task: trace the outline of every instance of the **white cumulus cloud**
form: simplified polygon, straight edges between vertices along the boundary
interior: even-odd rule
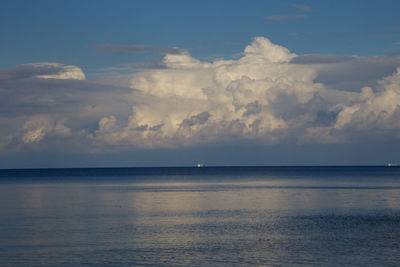
[[[161,63],[162,68],[134,70],[133,74],[115,73],[104,74],[100,79],[87,81],[83,72],[78,66],[68,66],[57,63],[38,63],[22,65],[12,69],[0,70],[0,148],[9,148],[40,143],[59,144],[89,151],[98,151],[116,146],[153,147],[180,147],[207,143],[232,142],[250,140],[263,144],[308,143],[344,143],[355,139],[388,137],[399,138],[400,122],[400,77],[400,58],[383,56],[369,57],[343,57],[328,55],[297,55],[263,37],[256,37],[244,50],[239,59],[204,61],[194,58],[187,52],[165,54]]]
[[[45,68],[49,69],[53,68],[57,70],[55,74],[36,75],[35,77],[39,78],[48,79],[66,79],[83,80],[85,79],[85,75],[81,69],[79,67],[71,65],[64,65],[57,63],[33,63],[29,64],[26,65],[30,65],[39,68]]]
[[[178,54],[167,54],[163,61],[166,68],[145,70],[132,75],[130,87],[140,90],[133,101],[132,113],[127,122],[119,122],[120,127],[108,127],[117,125],[116,117],[105,117],[100,120],[100,127],[96,133],[97,139],[111,143],[129,143],[141,146],[171,146],[239,139],[255,139],[265,143],[277,143],[289,140],[311,143],[328,143],[345,141],[347,132],[351,127],[366,131],[372,127],[385,128],[399,128],[398,105],[400,97],[398,73],[382,80],[379,91],[375,92],[366,86],[357,92],[329,89],[314,80],[323,66],[315,64],[298,64],[292,61],[296,56],[286,48],[275,44],[263,37],[257,37],[245,49],[242,57],[237,60],[219,60],[212,62],[203,62],[192,57],[188,53]]]
[[[38,116],[34,116],[24,123],[22,130],[23,132],[22,139],[24,143],[33,143],[42,141],[47,135],[62,137],[69,136],[71,133],[71,129],[64,124],[66,120],[59,120],[55,121],[54,119],[47,115],[42,115]]]

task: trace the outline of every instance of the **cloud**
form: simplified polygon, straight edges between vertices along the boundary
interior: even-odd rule
[[[23,65],[10,69],[0,69],[0,148],[14,149],[24,145],[42,143],[49,139],[63,138],[63,140],[69,139],[76,144],[87,141],[82,138],[82,133],[89,135],[97,129],[98,120],[111,113],[116,115],[127,114],[131,111],[131,104],[127,97],[133,90],[129,88],[123,88],[116,86],[100,84],[96,82],[84,80],[85,75],[78,66],[67,66],[56,63],[36,63]]]
[[[69,136],[71,133],[71,129],[64,125],[65,120],[61,120],[55,121],[50,116],[46,115],[42,115],[38,116],[34,116],[24,123],[23,128],[23,132],[22,139],[24,143],[30,143],[39,142],[44,139],[46,135],[51,135],[60,137]]]
[[[20,79],[29,78],[57,79],[63,79],[84,80],[85,76],[83,72],[79,67],[59,64],[60,63],[32,63],[28,64],[25,64],[12,69],[6,69],[0,70],[0,80]]]
[[[257,140],[263,143],[302,142],[323,143],[343,142],[353,134],[354,129],[349,126],[358,118],[365,123],[364,131],[368,131],[380,117],[368,122],[372,116],[366,107],[371,103],[380,102],[379,107],[388,105],[385,95],[392,90],[385,86],[380,86],[377,93],[368,88],[343,90],[328,87],[317,81],[324,71],[334,73],[343,66],[356,67],[367,62],[373,65],[381,61],[390,66],[392,73],[394,64],[385,58],[369,58],[360,60],[356,57],[337,57],[326,55],[297,56],[284,47],[277,45],[262,37],[258,37],[243,51],[243,56],[237,60],[218,60],[211,63],[199,61],[188,54],[174,55],[167,54],[164,58],[165,69],[147,70],[132,75],[131,87],[140,91],[140,101],[133,103],[133,112],[125,126],[112,133],[98,131],[95,137],[104,140],[112,140],[112,143],[128,143],[141,146],[168,146],[191,145],[203,142],[215,142],[223,140],[248,139]],[[378,128],[382,130],[388,128],[397,117],[396,107],[381,111],[388,116]],[[354,69],[348,70],[346,74],[358,72]],[[390,93],[397,96],[397,91]]]
[[[156,52],[166,54],[164,53],[173,54],[180,54],[185,52],[185,50],[177,47],[163,47],[148,45],[144,45],[136,44],[128,45],[114,44],[108,43],[110,44],[103,44],[93,45],[92,48],[97,51],[100,52],[126,53],[131,53],[152,52]]]
[[[344,56],[324,55],[318,55],[315,54],[311,55],[299,55],[295,57],[291,60],[291,63],[304,64],[325,64],[334,63],[345,62],[353,60],[358,57]]]
[[[277,14],[275,15],[265,16],[265,19],[273,21],[284,21],[289,20],[302,19],[308,17],[304,14],[296,14],[292,15],[282,14]]]
[[[301,4],[293,4],[292,7],[298,10],[306,12],[310,12],[312,11],[312,7],[307,5]]]
[[[85,76],[83,72],[79,67],[66,65],[68,66],[58,64],[60,63],[34,63],[29,65],[33,66],[31,67],[38,68],[49,69],[53,68],[58,70],[57,73],[37,75],[35,77],[39,78],[48,79],[67,79],[80,80],[84,80]]]
[[[194,115],[187,119],[184,119],[181,124],[181,126],[188,127],[190,127],[198,124],[199,125],[203,124],[206,122],[207,122],[211,115],[207,112],[203,112],[196,115]]]
[[[304,12],[301,14],[276,14],[263,17],[267,20],[274,21],[284,21],[291,20],[302,19],[307,18],[307,15],[304,13],[308,13],[312,11],[312,7],[307,5],[299,4],[295,4],[291,5],[291,6],[299,11]]]
[[[400,67],[394,74],[385,78],[379,82],[380,86],[378,92],[373,92],[371,88],[367,87],[363,88],[361,93],[364,99],[357,103],[344,107],[338,115],[337,121],[333,126],[333,128],[341,130],[349,130],[358,132],[382,130],[393,129],[400,129]]]
[[[262,107],[261,106],[258,102],[259,101],[255,101],[255,102],[248,103],[245,107],[246,110],[244,114],[242,115],[247,116],[249,116],[253,114],[257,114],[261,112],[262,111]]]
[[[359,91],[361,87],[368,86],[374,88],[378,87],[378,81],[384,77],[393,74],[400,63],[400,57],[396,56],[372,56],[368,57],[352,56],[317,55],[298,55],[291,60],[291,63],[296,64],[301,64],[305,66],[314,65],[313,68],[317,69],[317,76],[315,81],[324,84],[324,86],[330,89],[336,89],[348,91]]]
[[[310,144],[331,143],[342,143],[370,138],[399,138],[400,120],[400,61],[398,57],[379,56],[375,57],[316,55],[297,55],[263,37],[257,37],[244,49],[241,58],[208,62],[199,60],[186,53],[167,53],[162,60],[163,68],[147,69],[130,74],[104,72],[100,78],[94,81],[83,80],[84,74],[79,67],[51,63],[23,65],[12,69],[0,70],[0,137],[0,145],[3,149],[56,145],[89,151],[103,151],[108,148],[123,147],[150,148],[190,146],[247,140],[263,144],[306,143]],[[75,77],[65,79],[59,77]]]

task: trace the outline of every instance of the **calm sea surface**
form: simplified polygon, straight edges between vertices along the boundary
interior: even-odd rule
[[[77,266],[81,265],[104,266],[260,266],[400,266],[400,167],[206,167],[201,168],[113,168],[79,169],[5,170],[0,170],[0,266],[7,266]]]

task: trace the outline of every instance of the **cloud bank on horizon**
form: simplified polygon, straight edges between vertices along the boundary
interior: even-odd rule
[[[343,143],[372,138],[400,138],[400,61],[398,57],[377,56],[373,57],[314,55],[297,55],[263,37],[257,37],[247,46],[239,59],[206,62],[193,58],[186,50],[166,49],[161,68],[145,69],[129,74],[118,74],[129,81],[128,88],[123,87],[115,81],[114,73],[104,74],[103,80],[110,80],[106,83],[85,80],[85,75],[80,67],[49,63],[26,64],[12,69],[0,70],[1,112],[0,119],[1,131],[0,149],[20,149],[26,146],[51,145],[60,141],[100,152],[103,147],[130,145],[136,147],[174,147],[243,140],[252,140],[264,144],[297,143]]]

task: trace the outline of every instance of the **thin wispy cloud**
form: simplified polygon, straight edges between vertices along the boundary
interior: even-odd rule
[[[292,7],[298,10],[306,12],[310,12],[312,11],[312,7],[307,5],[299,4],[293,4]]]
[[[265,16],[264,18],[271,21],[284,21],[289,20],[302,19],[308,17],[304,14],[287,15],[283,14],[277,14],[275,15]]]
[[[108,43],[106,44],[100,44],[91,46],[91,48],[99,52],[125,53],[133,53],[152,52],[156,52],[166,54],[166,53],[173,54],[180,54],[185,52],[185,50],[177,47],[163,47],[150,45],[134,44],[129,45],[117,44]]]
[[[302,14],[277,14],[266,16],[264,18],[271,21],[285,21],[290,20],[303,19],[307,17],[307,14],[304,13],[307,13],[312,12],[312,7],[307,5],[301,4],[294,4],[290,6],[297,10],[302,12]]]

